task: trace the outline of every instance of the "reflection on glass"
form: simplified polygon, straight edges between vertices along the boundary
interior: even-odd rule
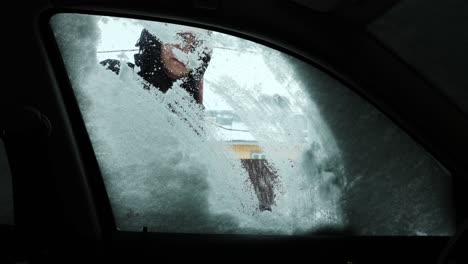
[[[7,154],[5,148],[4,143],[2,139],[0,139],[0,225],[14,225],[14,211],[13,196],[12,179],[7,157]]]

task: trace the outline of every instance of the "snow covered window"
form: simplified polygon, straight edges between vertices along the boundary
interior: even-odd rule
[[[123,18],[75,14],[59,14],[51,17],[51,25],[63,59],[103,176],[117,225],[120,230],[141,231],[144,226],[154,232],[304,235],[326,233],[356,235],[451,235],[454,227],[449,173],[421,147],[376,109],[335,79],[313,66],[271,48],[223,33],[181,25]]]

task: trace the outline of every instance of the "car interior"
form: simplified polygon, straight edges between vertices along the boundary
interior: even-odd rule
[[[163,260],[219,261],[280,260],[325,263],[462,263],[468,256],[466,248],[468,185],[468,78],[466,72],[468,68],[468,2],[461,0],[277,0],[273,1],[177,0],[132,1],[128,0],[39,0],[32,3],[15,2],[4,9],[11,17],[4,17],[5,84],[0,91],[0,237],[2,244],[2,263],[82,263],[94,261],[154,262]],[[334,137],[323,136],[318,144],[311,144],[302,166],[307,170],[319,166],[321,180],[340,174],[326,183],[326,192],[311,196],[324,202],[312,204],[310,213],[304,213],[298,221],[315,213],[314,208],[339,203],[340,226],[325,225],[301,231],[269,232],[267,221],[249,227],[250,218],[224,230],[222,217],[207,222],[208,228],[203,230],[205,215],[191,212],[190,206],[202,211],[214,203],[193,194],[193,190],[210,193],[211,188],[184,181],[191,188],[168,196],[169,200],[183,197],[194,202],[174,209],[176,216],[152,211],[146,218],[143,211],[135,213],[118,209],[123,200],[135,203],[134,208],[143,208],[146,200],[138,198],[140,187],[126,199],[125,188],[133,186],[132,173],[139,174],[139,168],[103,161],[104,153],[95,135],[106,135],[108,130],[91,130],[106,122],[111,126],[127,115],[100,99],[88,104],[81,95],[77,61],[87,61],[85,50],[88,44],[79,34],[88,35],[86,25],[80,23],[93,16],[138,20],[181,25],[208,30],[218,40],[205,76],[204,88],[206,93],[228,79],[215,80],[213,70],[229,67],[216,60],[230,47],[229,36],[262,45],[269,55],[261,57],[279,81],[294,79],[312,92],[315,110],[285,120],[324,120]],[[268,166],[270,155],[249,141],[231,140],[230,146],[241,159],[243,167]],[[258,218],[290,208],[293,216],[295,208],[281,204],[280,191],[265,198],[255,181],[266,181],[251,177],[260,205],[248,212]],[[248,122],[249,113],[209,112],[207,93],[204,98],[206,115],[211,114],[217,127],[232,134],[244,132],[242,127],[234,129],[232,120],[240,117]],[[314,153],[321,148],[331,152],[340,149],[339,159],[329,158],[321,166]],[[122,163],[132,159],[132,141],[122,140]],[[110,117],[100,116],[99,123],[92,123],[90,118],[104,112],[94,108],[93,103],[105,105]],[[130,180],[114,188],[110,175],[128,176]],[[244,106],[244,93],[237,92],[228,102]],[[271,167],[266,173],[275,179],[282,168],[278,162],[277,171]],[[162,152],[173,147],[157,143],[148,143],[156,152],[159,144]],[[236,47],[251,51],[255,44],[240,44]],[[159,217],[166,222],[145,223],[146,219]],[[154,170],[168,165],[156,160]],[[212,223],[221,226],[220,232],[209,228]],[[339,197],[332,196],[334,188],[339,188]],[[66,45],[84,54],[69,52]],[[105,78],[117,78],[113,70]],[[119,137],[110,133],[109,142]],[[246,88],[245,95],[257,93]],[[189,174],[197,176],[198,166]],[[231,57],[243,58],[240,51]],[[192,229],[180,228],[181,222]],[[264,122],[275,123],[274,117]],[[250,122],[260,124],[261,118]],[[259,101],[270,102],[263,97]]]

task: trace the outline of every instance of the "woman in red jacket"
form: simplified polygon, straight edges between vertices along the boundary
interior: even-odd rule
[[[134,54],[135,64],[127,64],[134,69],[136,65],[140,70],[136,73],[145,80],[144,88],[148,89],[155,88],[165,92],[170,89],[176,80],[182,80],[181,87],[191,94],[197,103],[203,104],[203,78],[211,57],[212,50],[206,45],[205,40],[200,35],[208,36],[211,32],[203,30],[184,26],[180,26],[180,31],[174,33],[179,39],[178,43],[165,43],[155,35],[151,33],[146,29],[143,30],[136,44],[139,49],[138,54]],[[99,63],[119,74],[120,64],[120,60],[107,59]]]

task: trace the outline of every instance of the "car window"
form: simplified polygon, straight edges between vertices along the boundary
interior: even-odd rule
[[[454,229],[450,173],[414,141],[373,106],[355,94],[338,80],[309,64],[273,49],[241,38],[218,32],[181,25],[132,19],[75,14],[59,14],[52,17],[51,26],[63,59],[103,176],[118,230],[187,233],[308,235],[328,233],[358,235],[451,235]]]
[[[7,157],[3,141],[0,137],[0,225],[14,225],[14,212],[13,199],[12,180],[10,171]]]

